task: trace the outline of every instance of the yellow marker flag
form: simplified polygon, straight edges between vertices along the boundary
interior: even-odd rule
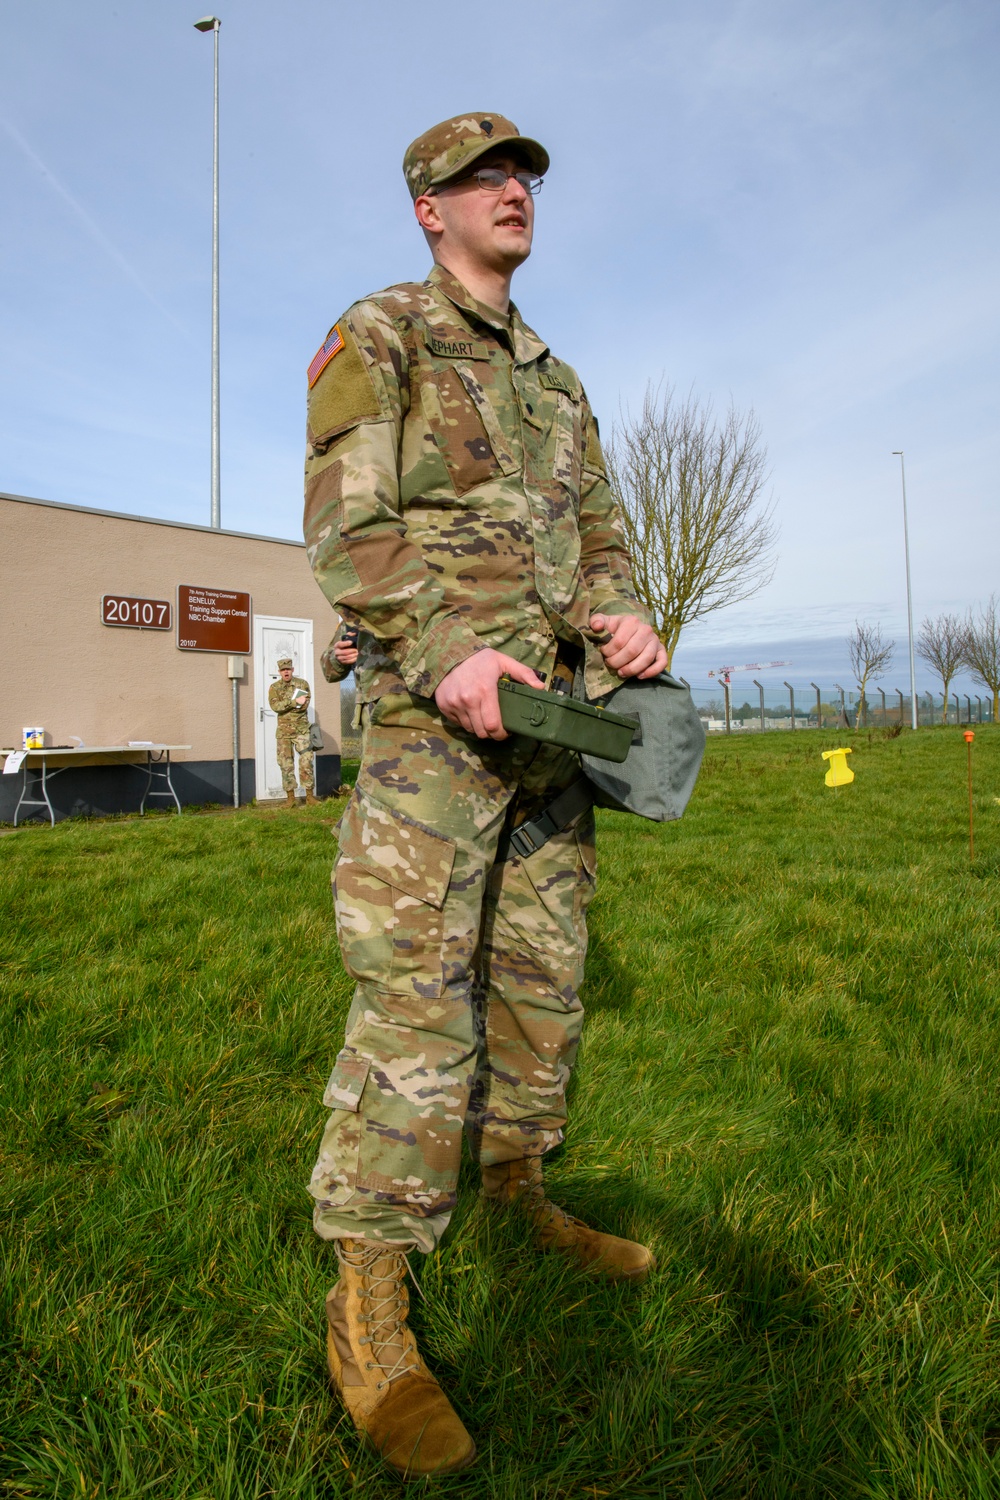
[[[822,752],[822,758],[830,763],[825,776],[825,784],[830,787],[835,787],[848,784],[854,780],[854,773],[847,764],[846,757],[853,753],[850,746]]]

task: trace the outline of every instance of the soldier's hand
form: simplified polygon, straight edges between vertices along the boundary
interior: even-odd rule
[[[595,614],[590,621],[590,627],[595,633],[608,632],[612,639],[600,648],[607,666],[620,677],[647,679],[659,675],[667,666],[667,651],[651,626],[632,615],[610,616]]]
[[[340,664],[353,666],[356,662],[359,654],[356,645],[352,645],[341,638],[334,647],[334,656]]]
[[[501,720],[497,684],[501,676],[508,675],[514,680],[536,688],[545,686],[535,672],[503,653],[486,648],[465,659],[441,680],[434,695],[438,707],[445,718],[480,738],[489,738],[500,741],[508,737]]]

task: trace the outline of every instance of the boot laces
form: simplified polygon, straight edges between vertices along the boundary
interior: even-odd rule
[[[419,1294],[423,1296],[405,1251],[392,1249],[379,1244],[363,1243],[361,1249],[347,1249],[343,1241],[337,1241],[336,1250],[339,1261],[361,1275],[368,1314],[364,1321],[368,1331],[364,1340],[370,1344],[374,1362],[381,1368],[383,1377],[378,1383],[379,1389],[406,1374],[415,1372],[419,1367],[419,1355],[414,1343],[407,1338],[404,1267]],[[383,1262],[384,1269],[375,1269]]]
[[[565,1225],[580,1223],[547,1197],[540,1158],[525,1158],[517,1164],[518,1174],[515,1185],[523,1190],[521,1195],[526,1209],[539,1226],[552,1222]]]
[[[516,1164],[519,1174],[515,1184],[523,1190],[522,1199],[526,1210],[540,1229],[550,1226],[572,1230],[587,1229],[586,1225],[547,1197],[540,1157],[525,1158]]]

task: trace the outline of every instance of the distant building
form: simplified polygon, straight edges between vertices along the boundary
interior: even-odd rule
[[[339,622],[313,579],[302,543],[15,496],[0,494],[0,547],[4,562],[4,584],[0,602],[0,748],[20,749],[24,727],[43,727],[46,745],[115,746],[141,740],[192,747],[172,754],[172,780],[182,803],[232,802],[233,720],[227,629],[247,630],[237,654],[240,801],[282,796],[274,743],[275,718],[266,701],[278,658],[288,655],[313,689],[312,709],[323,733],[323,748],[317,752],[317,794],[324,795],[341,784],[340,698],[338,685],[324,682],[317,661]],[[146,777],[129,764],[74,765],[50,780],[50,795],[57,817],[137,809]],[[0,820],[11,821],[21,787],[22,774],[0,776]],[[183,645],[182,618],[196,621]],[[193,649],[206,641],[217,649]]]

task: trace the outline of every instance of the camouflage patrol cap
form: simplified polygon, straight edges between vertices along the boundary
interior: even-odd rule
[[[403,159],[403,170],[411,195],[415,199],[432,187],[442,186],[461,174],[483,155],[500,145],[510,148],[513,153],[523,158],[530,170],[543,175],[549,168],[549,154],[537,141],[520,135],[512,121],[499,114],[491,112],[475,112],[454,117],[431,128],[409,146]]]
[[[276,664],[279,671],[293,668],[293,662],[291,658],[285,657],[278,660]]]

